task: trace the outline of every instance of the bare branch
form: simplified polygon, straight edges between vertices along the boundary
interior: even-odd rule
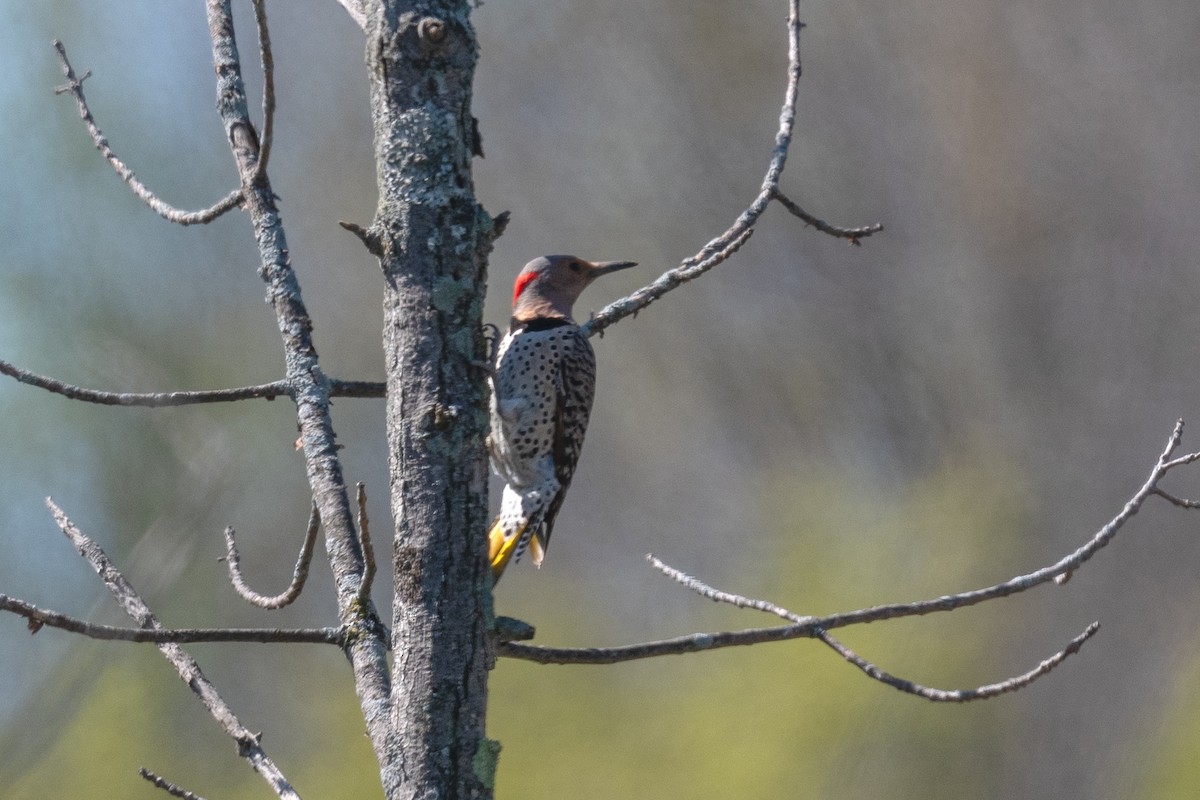
[[[180,798],[184,800],[203,800],[202,797],[179,787],[169,782],[144,767],[139,769],[139,774],[145,779],[158,788],[162,789],[172,796]]]
[[[861,239],[868,237],[883,230],[883,225],[878,223],[854,228],[848,228],[835,226],[810,214],[784,194],[777,187],[773,191],[774,198],[788,211],[819,231],[835,237],[847,239],[851,245],[861,246]]]
[[[777,200],[790,212],[821,232],[847,239],[857,246],[863,238],[883,230],[881,224],[852,228],[843,228],[832,225],[806,212],[782,193],[777,187],[785,165],[793,134],[801,70],[800,49],[800,33],[804,25],[799,19],[799,0],[790,0],[788,21],[789,51],[785,97],[775,138],[775,146],[758,194],[727,230],[707,243],[701,250],[661,276],[654,282],[625,297],[610,304],[582,326],[589,336],[598,333],[623,318],[636,313],[668,292],[695,278],[726,260],[748,239],[760,218],[772,200]]]
[[[242,198],[241,190],[235,190],[211,207],[197,211],[186,211],[178,209],[164,202],[136,178],[133,172],[117,156],[96,123],[85,99],[82,88],[83,82],[91,73],[85,73],[81,78],[76,76],[70,64],[63,44],[55,39],[53,45],[59,57],[67,83],[55,89],[56,94],[70,93],[76,100],[80,115],[88,130],[96,147],[138,198],[166,220],[182,225],[206,224],[239,205]]]
[[[262,106],[263,124],[260,145],[260,153],[257,169],[258,174],[265,174],[272,146],[276,99],[274,76],[274,63],[264,0],[252,0],[260,48],[260,60],[263,72],[264,85]]]
[[[1193,500],[1179,497],[1158,488],[1154,488],[1153,493],[1163,498],[1174,505],[1182,508],[1191,509],[1195,509],[1200,508],[1200,501]]]
[[[1144,484],[1126,503],[1120,512],[1094,534],[1085,544],[1053,564],[992,586],[914,603],[879,606],[816,619],[821,628],[841,627],[899,617],[913,616],[955,609],[1022,592],[1074,572],[1111,541],[1116,534],[1140,509],[1145,500],[1154,493],[1158,483],[1173,468],[1192,463],[1200,458],[1200,453],[1192,453],[1172,460],[1171,456],[1179,446],[1183,430],[1183,420],[1178,420],[1163,452]]]
[[[369,530],[369,521],[366,509],[367,498],[365,488],[365,483],[360,481],[356,485],[357,492],[356,496],[358,512],[357,518],[360,543],[364,559],[364,572],[359,591],[359,600],[364,603],[369,600],[376,571],[376,561]]]
[[[501,639],[496,645],[498,654],[544,664],[609,664],[667,655],[678,655],[735,646],[741,646],[802,638],[818,638],[870,677],[898,690],[936,702],[964,702],[986,699],[1023,688],[1051,671],[1069,656],[1077,653],[1083,643],[1098,631],[1100,624],[1094,623],[1065,648],[1043,661],[1034,669],[1001,682],[963,690],[946,690],[929,687],[891,675],[857,655],[820,628],[813,620],[803,624],[717,633],[701,633],[652,642],[607,648],[556,648],[522,644]],[[756,605],[736,603],[741,606],[776,613],[774,609],[760,608]]]
[[[1192,463],[1200,458],[1200,453],[1192,453],[1174,459],[1170,458],[1181,443],[1184,421],[1178,420],[1165,448],[1144,484],[1126,503],[1122,510],[1083,545],[1054,564],[991,586],[918,602],[880,606],[823,617],[785,617],[797,622],[811,622],[823,629],[827,629],[882,620],[951,610],[1022,592],[1075,571],[1110,541],[1129,519],[1133,517],[1151,494],[1160,494],[1156,486],[1172,468]],[[687,575],[671,568],[650,556],[656,567],[693,590],[712,598],[718,591]],[[758,607],[750,604],[765,602],[745,600],[745,607]]]
[[[646,559],[659,571],[689,589],[715,602],[722,602],[741,608],[753,609],[778,616],[790,622],[801,625],[810,623],[813,618],[800,616],[782,607],[768,601],[755,599],[722,591],[710,586],[696,578],[666,564],[652,554],[647,554]]]
[[[306,533],[294,569],[292,581],[282,593],[272,596],[267,596],[257,593],[245,583],[240,566],[240,555],[236,544],[234,528],[227,526],[224,532],[227,546],[226,560],[231,582],[240,597],[253,605],[263,609],[274,610],[288,606],[299,597],[307,580],[317,535],[320,525],[320,515],[315,501],[312,506]]]
[[[1200,459],[1200,452],[1196,452],[1180,456],[1169,460],[1169,456],[1165,457],[1162,464],[1164,472],[1173,468],[1190,464]],[[1176,434],[1178,438],[1182,433],[1183,420],[1181,419],[1178,423]],[[1175,445],[1178,446],[1178,441]]]
[[[342,645],[345,637],[339,628],[310,628],[294,629],[272,628],[190,628],[168,629],[125,628],[94,623],[39,607],[19,599],[0,594],[0,610],[26,618],[31,633],[37,633],[44,627],[54,628],[100,640],[158,644],[162,643],[231,642],[327,644]]]
[[[810,624],[747,629],[735,632],[697,633],[672,638],[618,646],[581,648],[532,645],[513,641],[501,641],[496,644],[496,654],[542,664],[612,664],[662,656],[702,652],[734,646],[740,646],[813,637],[816,625]]]
[[[898,690],[936,702],[966,702],[986,699],[1023,688],[1054,669],[1098,631],[1100,624],[1094,623],[1066,647],[1027,672],[1000,682],[970,689],[948,690],[926,686],[892,675],[858,655],[823,629],[822,619],[795,614],[776,604],[718,590],[668,565],[651,555],[649,559],[657,569],[686,587],[711,600],[772,614],[791,621],[794,625],[712,634],[699,634],[654,642],[610,648],[546,648],[503,641],[496,647],[500,654],[541,663],[573,663],[606,664],[670,654],[681,654],[738,645],[746,645],[799,638],[817,638],[869,677]]]
[[[76,386],[51,377],[39,375],[0,359],[0,373],[8,375],[20,382],[46,390],[76,400],[103,405],[153,407],[168,407],[234,401],[259,398],[273,400],[277,397],[290,395],[288,383],[282,380],[260,385],[216,390],[164,392],[160,393],[134,393],[102,391]]]
[[[0,371],[22,383],[76,400],[103,405],[159,408],[236,401],[262,398],[270,401],[282,396],[291,396],[291,387],[286,380],[251,386],[212,390],[141,393],[114,392],[85,388],[31,372],[0,359]],[[334,397],[379,398],[386,394],[386,385],[381,382],[330,380],[330,395]]]
[[[800,638],[823,638],[831,629],[895,618],[948,611],[1015,594],[1054,580],[1062,582],[1107,544],[1152,494],[1163,494],[1156,486],[1171,469],[1200,460],[1200,452],[1171,458],[1180,445],[1184,421],[1179,419],[1148,478],[1117,515],[1096,532],[1086,543],[1054,564],[989,587],[912,603],[879,606],[820,617],[797,615],[775,604],[721,591],[663,563],[652,555],[647,557],[657,569],[688,588],[712,600],[774,614],[790,621],[790,625],[713,633],[697,633],[673,638],[607,648],[560,648],[531,645],[510,641],[497,643],[497,654],[545,664],[607,664],[665,655],[673,655]],[[1018,688],[1053,668],[1067,656],[1073,654],[1095,631],[1093,626],[1033,671],[1001,683],[965,691],[964,700],[971,693],[983,693],[988,696]],[[864,661],[859,667],[886,673]],[[842,645],[825,641],[841,653]],[[945,696],[952,701],[959,695]]]
[[[949,702],[960,703],[988,699],[1023,688],[1050,672],[1069,656],[1077,653],[1084,643],[1099,630],[1099,622],[1093,622],[1085,631],[1075,638],[1064,648],[1041,662],[1038,666],[1027,672],[1000,682],[962,690],[945,690],[925,686],[891,675],[863,658],[828,634],[823,632],[817,637],[870,677],[898,690],[935,702]]]
[[[708,271],[733,255],[753,234],[753,229],[748,228],[703,260],[696,262],[690,259],[679,266],[665,273],[652,283],[625,297],[611,303],[581,326],[587,336],[602,334],[604,329],[630,314],[634,314],[668,292]]]
[[[267,782],[280,798],[299,800],[299,796],[274,763],[261,748],[258,736],[244,727],[231,709],[220,696],[215,687],[204,675],[196,661],[176,643],[157,644],[159,649],[206,707],[217,722],[238,745],[238,751]],[[161,629],[159,621],[132,586],[111,562],[101,548],[80,531],[51,498],[47,498],[46,502],[61,530],[89,563],[124,610],[140,627],[152,630]]]
[[[625,317],[635,313],[663,295],[724,261],[746,241],[758,220],[774,197],[787,157],[793,132],[801,70],[799,40],[802,24],[799,19],[799,0],[790,0],[788,21],[789,41],[789,58],[787,70],[787,84],[773,151],[759,193],[726,231],[710,241],[697,253],[663,275],[653,283],[609,305],[583,326],[589,337]]]

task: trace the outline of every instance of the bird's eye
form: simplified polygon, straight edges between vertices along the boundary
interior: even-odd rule
[[[573,262],[569,264],[569,269],[573,272],[577,273],[581,272],[582,268],[581,264],[577,262]]]

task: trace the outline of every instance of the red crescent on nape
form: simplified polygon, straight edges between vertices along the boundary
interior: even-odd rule
[[[532,281],[538,277],[538,272],[528,272],[518,276],[515,282],[513,297],[513,305],[515,306],[520,296],[525,289]]]

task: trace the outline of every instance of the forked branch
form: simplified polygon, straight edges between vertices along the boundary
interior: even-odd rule
[[[288,800],[299,800],[299,796],[278,768],[262,749],[258,735],[245,728],[201,670],[199,665],[179,644],[163,643],[156,646],[175,668],[182,680],[189,685],[224,731],[237,743],[239,753],[267,781],[278,797]],[[61,530],[93,568],[122,608],[140,627],[157,631],[163,627],[148,606],[98,545],[83,533],[49,497],[46,502]]]
[[[949,690],[926,686],[892,675],[859,655],[834,637],[812,617],[801,616],[769,601],[754,599],[716,589],[689,575],[667,565],[650,554],[648,558],[658,570],[695,592],[711,600],[775,615],[808,630],[807,635],[824,643],[869,677],[900,691],[936,702],[964,702],[987,699],[1025,687],[1038,678],[1050,672],[1068,656],[1078,652],[1082,644],[1098,632],[1100,623],[1095,622],[1066,646],[1029,671],[996,683],[969,689]]]
[[[625,317],[636,313],[668,292],[706,272],[726,260],[746,242],[760,218],[773,199],[777,200],[790,212],[821,232],[847,240],[857,246],[862,239],[883,230],[880,224],[849,228],[832,225],[806,212],[779,191],[779,183],[792,141],[801,71],[800,36],[803,24],[799,19],[799,0],[789,0],[788,32],[789,36],[789,54],[785,95],[775,139],[775,145],[759,192],[728,229],[707,243],[701,250],[661,276],[651,284],[605,307],[582,326],[588,335],[601,334],[604,329]]]
[[[70,93],[76,100],[80,115],[96,147],[137,197],[166,220],[182,225],[207,224],[238,205],[242,200],[242,193],[240,189],[233,191],[224,198],[208,208],[197,211],[187,211],[179,209],[163,201],[139,180],[115,153],[95,121],[83,93],[83,81],[90,76],[90,72],[77,77],[69,61],[63,44],[57,40],[52,43],[58,55],[67,83],[55,89],[56,94]]]
[[[673,638],[607,648],[554,648],[503,640],[497,643],[497,654],[548,664],[608,664],[665,655],[673,655],[800,638],[818,638],[867,675],[897,689],[939,702],[960,702],[988,698],[1023,687],[1055,668],[1098,631],[1100,623],[1093,623],[1065,647],[1028,672],[1000,682],[966,690],[945,690],[926,687],[891,675],[850,650],[827,633],[832,629],[884,620],[949,611],[1023,592],[1048,582],[1061,582],[1106,546],[1152,494],[1192,509],[1200,504],[1178,498],[1159,488],[1159,483],[1171,470],[1200,460],[1200,452],[1174,456],[1181,444],[1184,422],[1179,420],[1145,482],[1110,521],[1077,549],[1052,564],[991,586],[913,603],[884,605],[820,617],[797,614],[777,604],[716,589],[652,556],[647,556],[656,569],[688,588],[713,601],[769,613],[788,621],[788,625],[711,633],[698,633]]]

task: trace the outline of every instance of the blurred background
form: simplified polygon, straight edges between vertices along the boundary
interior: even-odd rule
[[[774,207],[737,258],[596,339],[601,384],[587,445],[545,567],[514,567],[497,592],[497,610],[535,623],[542,644],[603,645],[774,621],[705,602],[650,570],[647,551],[718,586],[812,614],[928,597],[994,583],[1052,562],[1090,537],[1144,481],[1178,416],[1200,423],[1197,210],[1200,205],[1200,4],[1187,0],[1033,2],[806,0],[798,126],[782,188],[811,212],[843,225],[883,222],[888,230],[857,248],[814,232]],[[816,643],[801,641],[609,667],[557,667],[502,661],[493,674],[489,734],[503,743],[497,796],[531,798],[1179,798],[1200,792],[1200,519],[1155,500],[1070,583],[960,612],[843,631],[844,641],[892,673],[947,689],[990,683],[1031,668],[1097,619],[1102,632],[1056,672],[1016,695],[965,706],[937,706],[871,682]],[[61,83],[50,39],[64,40],[99,122],[120,156],[167,201],[193,209],[214,202],[236,184],[213,102],[212,69],[201,3],[0,1],[0,358],[86,387],[143,391],[241,386],[282,376],[281,349],[244,216],[186,229],[165,224],[131,195],[94,150]],[[489,211],[514,214],[492,258],[489,320],[504,324],[512,278],[527,259],[553,251],[642,262],[585,294],[583,315],[652,279],[728,226],[759,188],[784,89],[786,4],[780,0],[662,0],[658,2],[491,0],[473,14],[482,47],[474,100],[487,158],[476,162],[477,193]],[[246,608],[227,587],[221,528],[238,527],[248,579],[264,593],[286,585],[309,508],[291,405],[283,401],[158,410],[105,408],[72,401],[0,380],[0,592],[95,621],[126,624],[102,586],[60,535],[42,504],[49,494],[110,553],[168,626],[334,624],[328,569],[319,568],[297,607],[271,614]],[[93,642],[0,616],[0,797],[162,797],[135,775],[143,765],[207,797],[263,797],[262,785],[152,647]],[[333,0],[329,1],[269,4],[280,92],[272,175],[325,369],[337,378],[382,379],[378,267],[336,221],[370,222],[375,201],[362,36]],[[305,797],[377,797],[378,779],[344,658],[332,647],[224,645],[191,650]],[[334,410],[348,481],[366,480],[378,532],[388,530],[382,401],[341,399]],[[249,4],[239,4],[239,36],[253,93],[260,89]],[[1200,466],[1172,474],[1165,488],[1200,496]],[[391,598],[382,582],[374,598],[388,615]]]

